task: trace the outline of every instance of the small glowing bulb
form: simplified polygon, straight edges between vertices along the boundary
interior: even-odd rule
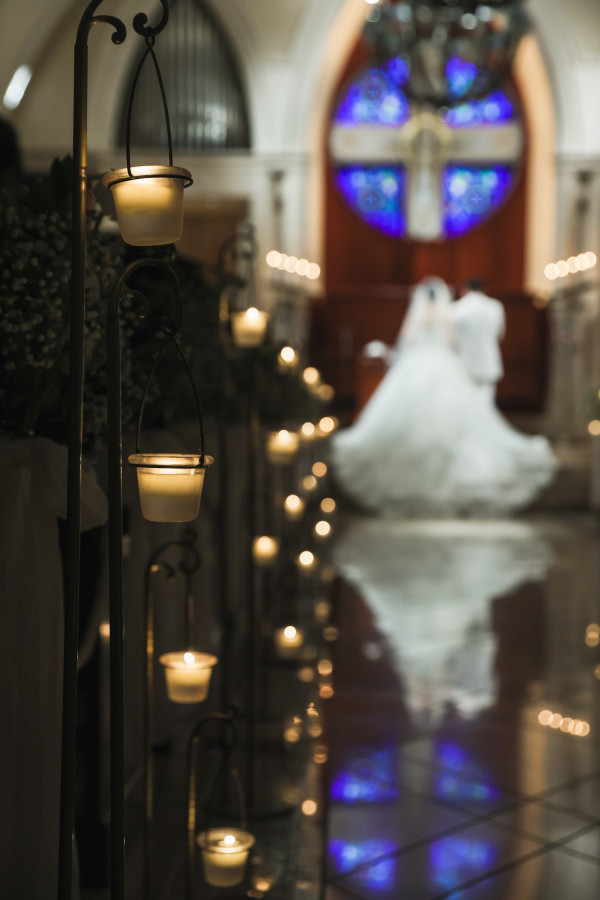
[[[315,524],[314,528],[315,534],[321,537],[327,537],[331,532],[331,527],[330,523],[324,520],[320,520]]]
[[[323,513],[327,513],[326,514],[334,512],[336,508],[336,504],[334,499],[329,497],[325,497],[321,502],[320,507]]]
[[[266,257],[266,261],[269,266],[274,268],[279,266],[281,259],[281,253],[275,250],[273,250],[268,253]]]
[[[335,421],[332,417],[328,416],[322,418],[319,423],[320,430],[324,433],[331,433],[335,428]]]
[[[555,280],[558,275],[556,265],[551,263],[545,267],[544,271],[545,277],[549,280]]]
[[[327,473],[327,465],[322,462],[315,462],[312,467],[312,472],[314,476],[319,477],[324,477]]]
[[[596,419],[590,421],[588,425],[588,431],[590,435],[595,436],[600,436],[600,420]]]
[[[319,661],[317,667],[318,673],[322,676],[330,676],[333,671],[333,664],[331,660],[323,659]]]
[[[310,280],[314,280],[318,279],[321,273],[321,270],[318,264],[314,263],[310,263],[308,267],[306,275]]]
[[[309,492],[315,489],[317,485],[317,478],[313,475],[309,475],[304,477],[302,481],[302,486],[305,491]]]
[[[303,435],[309,437],[314,435],[316,429],[313,423],[309,422],[305,422],[302,426],[301,430]],[[599,394],[600,396],[600,391]]]
[[[305,800],[302,804],[301,808],[303,813],[308,816],[312,816],[316,813],[318,808],[317,803],[313,800]]]
[[[281,349],[280,354],[281,358],[284,362],[291,363],[295,360],[296,354],[294,349],[290,346],[286,346]]]
[[[188,651],[184,653],[184,657],[183,658],[185,663],[188,664],[193,664],[195,661],[195,657],[194,653]]]
[[[318,383],[320,379],[320,374],[318,370],[314,367],[307,367],[303,373],[303,379],[307,385],[314,385]]]
[[[298,557],[299,562],[303,567],[308,567],[314,564],[315,558],[314,554],[310,551],[306,550],[300,553]]]
[[[588,251],[585,255],[587,258],[589,264],[588,268],[593,268],[597,263],[597,258],[596,254],[590,251]]]
[[[228,834],[223,839],[223,843],[229,846],[233,845],[236,843],[236,839],[234,835]]]
[[[552,712],[546,709],[540,712],[538,716],[538,721],[544,726],[548,725],[550,720],[552,716]]]
[[[293,626],[290,625],[285,627],[283,633],[285,638],[289,640],[295,638],[297,633],[297,629]]]
[[[300,508],[302,502],[300,497],[295,494],[291,494],[287,496],[284,504],[286,508],[291,511],[294,511]]]
[[[259,316],[259,312],[257,308],[255,307],[251,307],[246,310],[246,315],[248,319],[255,319]]]

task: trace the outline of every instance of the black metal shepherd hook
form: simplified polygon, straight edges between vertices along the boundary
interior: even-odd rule
[[[72,267],[70,305],[69,426],[67,520],[67,558],[65,596],[65,631],[64,646],[60,817],[58,894],[59,900],[71,900],[72,892],[76,742],[78,643],[79,633],[79,597],[81,506],[81,479],[83,412],[85,302],[86,217],[87,203],[87,147],[88,39],[91,28],[102,23],[114,29],[110,39],[115,45],[123,44],[127,35],[126,27],[120,19],[110,15],[95,15],[103,0],[92,0],[85,9],[78,27],[74,51],[73,174],[71,259]],[[160,0],[162,17],[156,26],[149,26],[147,14],[141,13],[134,18],[134,29],[144,28],[157,34],[167,25],[169,10],[167,0]],[[125,890],[121,884],[123,873],[118,869],[110,883],[112,900],[120,900]]]

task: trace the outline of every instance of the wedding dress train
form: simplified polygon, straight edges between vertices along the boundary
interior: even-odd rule
[[[508,513],[529,504],[554,475],[557,462],[545,437],[523,435],[512,427],[470,376],[463,361],[451,345],[448,310],[452,299],[446,285],[437,278],[417,287],[400,336],[395,360],[355,424],[333,436],[331,463],[338,484],[346,494],[363,507],[381,514],[454,515],[484,515]]]

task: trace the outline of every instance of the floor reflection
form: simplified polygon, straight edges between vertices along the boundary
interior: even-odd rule
[[[336,693],[328,708],[327,733],[331,749],[327,843],[327,900],[407,897],[411,900],[562,900],[566,897],[590,900],[600,895],[600,819],[595,799],[600,796],[599,648],[588,639],[600,619],[599,598],[598,526],[592,519],[485,522],[398,522],[357,519],[350,521],[334,548],[335,564],[342,578],[337,605],[339,633],[335,656]],[[574,721],[585,721],[589,729],[568,728]]]
[[[373,613],[377,625],[395,653],[398,672],[404,682],[408,706],[415,716],[430,721],[438,720],[449,703],[465,716],[475,715],[495,702],[498,687],[494,667],[497,642],[492,629],[492,599],[516,590],[523,583],[543,580],[553,557],[551,547],[532,525],[515,521],[482,521],[392,522],[388,520],[358,519],[352,521],[336,545],[335,561],[341,575],[361,592]]]

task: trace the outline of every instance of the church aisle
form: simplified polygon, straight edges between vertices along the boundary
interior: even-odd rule
[[[333,553],[339,574],[336,623],[340,632],[335,654],[335,695],[327,704],[327,734],[330,750],[326,836],[326,900],[385,898],[487,900],[592,900],[600,896],[600,627],[598,525],[590,517],[561,517],[496,521],[400,522],[357,518],[347,522]]]

